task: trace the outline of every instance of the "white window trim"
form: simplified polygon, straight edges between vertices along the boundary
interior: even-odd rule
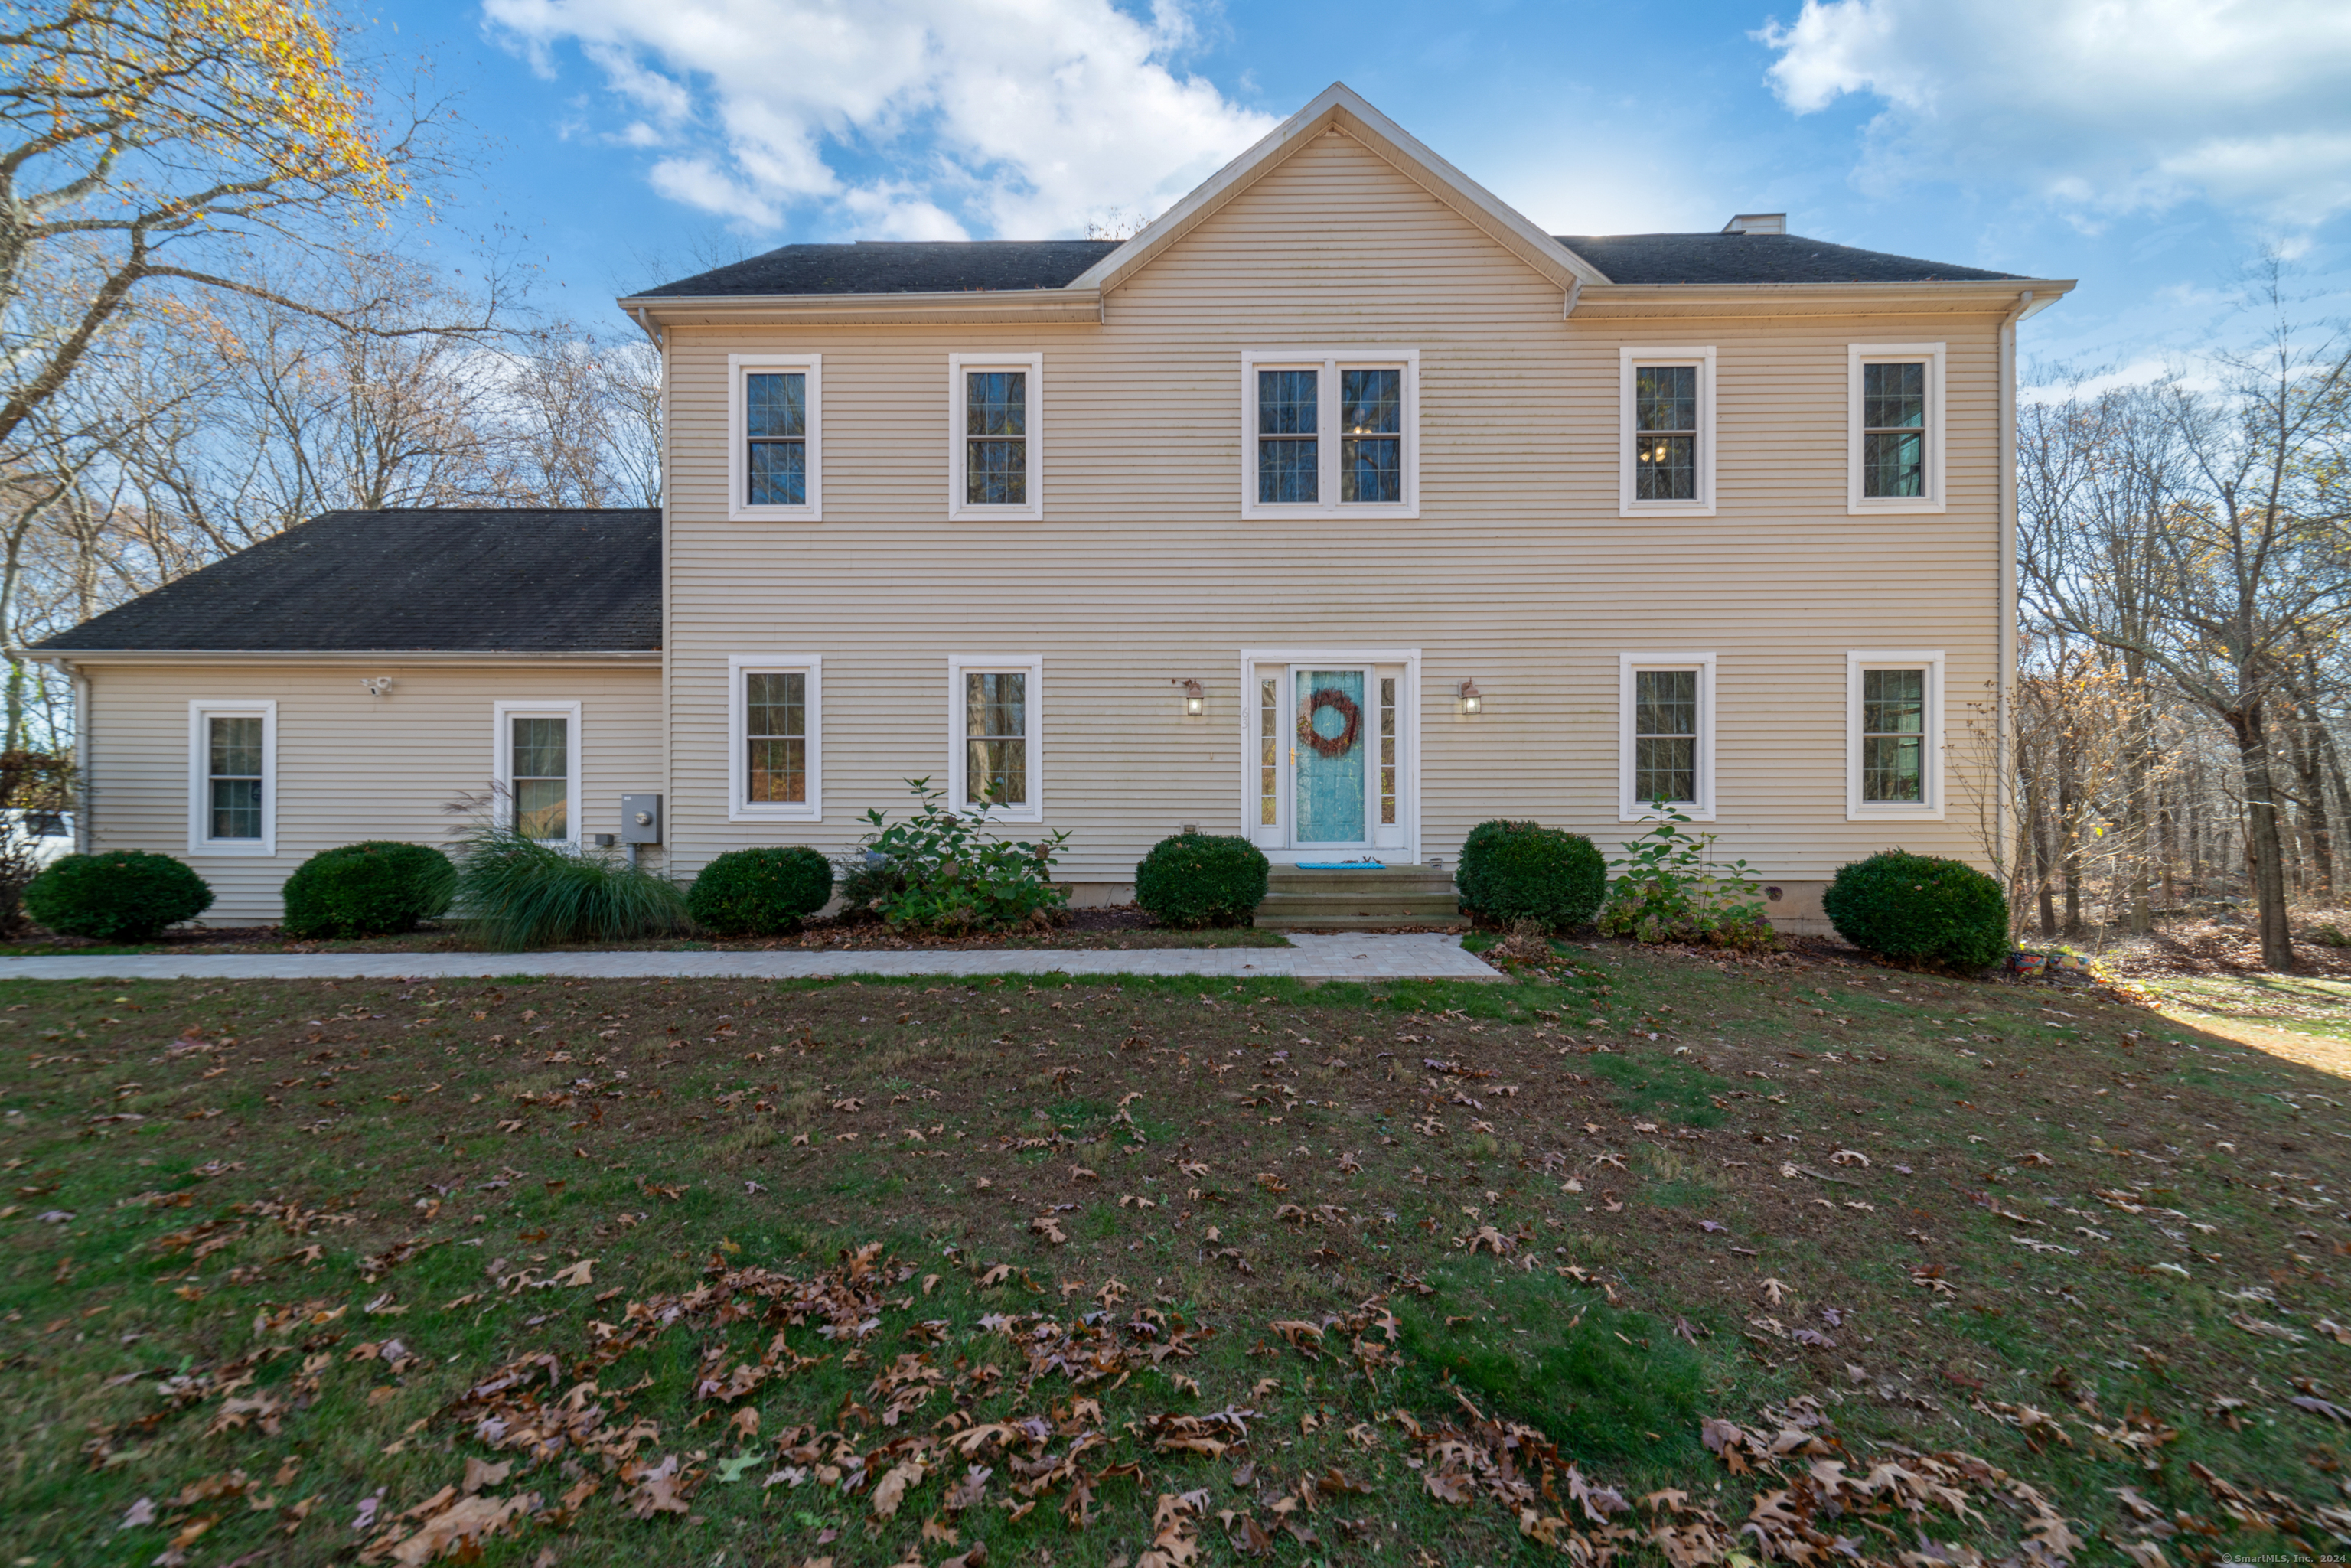
[[[816,521],[821,519],[820,354],[730,354],[728,358],[727,426],[727,518],[731,521]],[[802,506],[750,505],[747,500],[747,402],[745,377],[752,371],[802,371],[806,378],[806,504]]]
[[[1043,819],[1043,659],[1038,654],[948,655],[948,779],[950,809],[962,811],[966,799],[967,762],[964,677],[968,673],[1027,673],[1025,696],[1027,727],[1027,804],[1018,808],[990,808],[991,821],[1012,822],[1041,822]]]
[[[949,469],[948,515],[950,518],[1041,519],[1044,514],[1042,399],[1042,353],[950,353],[949,358]],[[966,372],[1000,370],[1026,371],[1025,434],[1028,501],[1023,505],[972,505],[966,500],[967,445]]]
[[[1420,516],[1419,350],[1373,346],[1346,349],[1243,350],[1242,356],[1241,515],[1245,519],[1337,515],[1416,518]],[[1395,503],[1343,503],[1338,500],[1341,434],[1338,429],[1339,371],[1346,367],[1403,370],[1402,450],[1402,499]],[[1258,499],[1258,371],[1283,369],[1318,369],[1318,500],[1313,503],[1260,503]]]
[[[1899,344],[1849,343],[1848,366],[1848,514],[1939,514],[1946,510],[1945,490],[1949,434],[1945,383],[1945,342]],[[1924,360],[1926,366],[1927,495],[1922,497],[1867,497],[1863,495],[1863,367],[1866,362]]]
[[[1716,653],[1620,653],[1619,821],[1631,822],[1664,820],[1652,804],[1635,799],[1635,674],[1642,670],[1697,670],[1699,674],[1696,756],[1698,800],[1677,808],[1693,821],[1716,821],[1715,734]]]
[[[730,654],[728,661],[728,712],[729,821],[821,821],[820,772],[821,711],[820,697],[821,657],[814,654]],[[751,801],[747,798],[747,675],[755,673],[801,673],[806,678],[807,801],[803,804]]]
[[[189,814],[187,852],[190,855],[265,857],[276,855],[275,832],[277,790],[277,701],[273,700],[197,700],[189,702]],[[209,836],[209,718],[260,716],[264,720],[262,832],[260,839],[214,839]]]
[[[1846,814],[1849,821],[1891,820],[1941,821],[1945,815],[1944,655],[1942,651],[1855,651],[1847,653],[1846,774]],[[1920,802],[1865,802],[1862,798],[1862,674],[1866,669],[1918,667],[1927,671],[1923,758],[1925,775],[1923,799]]]
[[[1649,348],[1627,347],[1620,349],[1620,516],[1712,516],[1716,514],[1716,350],[1715,346]],[[1697,497],[1692,500],[1636,500],[1637,479],[1634,453],[1635,428],[1635,369],[1640,366],[1675,366],[1693,365],[1698,369],[1697,445]]]
[[[518,701],[494,702],[494,778],[497,784],[493,817],[500,828],[512,828],[514,821],[511,718],[521,716],[561,716],[568,719],[569,765],[567,820],[570,831],[567,839],[544,841],[576,850],[582,841],[582,777],[584,770],[580,703],[577,701]]]

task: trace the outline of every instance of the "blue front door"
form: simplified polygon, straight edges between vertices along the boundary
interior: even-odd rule
[[[1366,713],[1367,674],[1362,668],[1318,670],[1293,668],[1294,840],[1299,844],[1362,844],[1369,841],[1366,810],[1369,745],[1374,718]]]

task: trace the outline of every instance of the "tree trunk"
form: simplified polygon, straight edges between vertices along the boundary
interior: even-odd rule
[[[2294,972],[2281,838],[2270,751],[2262,706],[2256,702],[2224,716],[2236,743],[2244,782],[2247,861],[2255,895],[2262,964],[2273,972]]]
[[[2301,790],[2301,805],[2319,896],[2329,905],[2335,902],[2335,883],[2330,815],[2326,795],[2326,781],[2317,742],[2321,731],[2314,703],[2298,705],[2290,748]]]
[[[2026,801],[2027,829],[2032,857],[2032,873],[2036,890],[2041,936],[2047,941],[2057,936],[2057,919],[2053,904],[2046,818],[2040,784],[2028,784]]]

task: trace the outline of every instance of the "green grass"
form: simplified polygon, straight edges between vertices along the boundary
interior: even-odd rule
[[[1730,1469],[1698,1443],[1701,1420],[1809,1433],[1856,1476],[1902,1451],[1973,1454],[2055,1499],[2083,1538],[2137,1539],[2116,1489],[2132,1487],[2176,1521],[2167,1559],[2319,1552],[2345,1472],[2346,1428],[2295,1398],[2351,1406],[2351,1350],[2317,1325],[2345,1319],[2346,1092],[2341,1081],[2092,997],[1781,960],[1755,966],[1578,945],[1547,976],[1494,986],[1177,980],[717,983],[6,984],[0,1010],[0,1562],[149,1564],[186,1531],[189,1564],[349,1563],[363,1499],[386,1521],[464,1481],[469,1459],[517,1466],[488,1496],[539,1498],[528,1525],[481,1543],[487,1564],[747,1563],[932,1564],[984,1541],[995,1563],[1136,1563],[1161,1497],[1210,1489],[1196,1560],[1240,1561],[1262,1528],[1277,1562],[1527,1563],[1556,1557],[1482,1481],[1444,1503],[1448,1468],[1507,1440],[1533,1509],[1603,1543],[1547,1453],[1628,1498],[1672,1488],[1698,1562],[1726,1562],[1753,1498],[1810,1478],[1818,1452]],[[594,1383],[604,1442],[642,1422],[638,1458],[691,1477],[684,1511],[636,1516],[639,1480],[609,1451],[492,1448],[466,1390],[539,1354],[533,1399]],[[1851,1500],[1813,1524],[1887,1563],[1924,1531],[1999,1560],[2014,1551],[2029,1512],[1955,1473],[1972,1516]],[[776,1275],[848,1291],[844,1258],[880,1244],[852,1338],[775,1309]],[[849,1452],[886,1465],[923,1445],[934,1463],[890,1518],[820,1472]],[[1162,1446],[1165,1419],[1233,1411],[1248,1441],[1217,1454]],[[960,1423],[1036,1419],[1045,1438],[967,1458],[939,1448]],[[713,1366],[793,1362],[741,1401],[696,1396]],[[1091,1518],[1077,1529],[1071,1477],[1012,1490],[1082,1438]],[[883,1380],[907,1355],[941,1382],[892,1423]],[[951,1514],[947,1492],[975,1461],[992,1469],[986,1503]],[[2134,1411],[2160,1423],[2154,1468],[2126,1449]],[[2225,1503],[2192,1466],[2292,1508]],[[2019,1430],[2027,1406],[2061,1424],[2071,1446]],[[359,1351],[394,1340],[416,1358],[395,1370]],[[1094,1363],[1030,1356],[1065,1333]],[[586,1284],[531,1284],[592,1259]]]

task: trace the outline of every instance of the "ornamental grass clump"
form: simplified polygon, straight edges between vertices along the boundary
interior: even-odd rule
[[[893,824],[880,808],[868,809],[863,817],[873,827],[846,861],[842,894],[852,907],[869,910],[893,926],[945,934],[1050,925],[1067,904],[1068,893],[1052,880],[1052,859],[1069,835],[1063,831],[1039,841],[1011,841],[990,837],[988,810],[984,804],[958,811],[948,809],[944,791],[932,789],[927,777],[905,780],[920,804],[912,818]]]
[[[23,909],[38,924],[55,933],[112,942],[152,941],[166,928],[201,915],[214,901],[212,890],[197,873],[174,857],[138,851],[120,851],[99,854],[69,854],[53,862],[27,883],[23,894]]]
[[[463,832],[453,911],[476,944],[494,950],[517,951],[570,942],[628,942],[683,934],[693,927],[685,891],[674,882],[611,853],[580,850],[527,837],[509,827],[484,821]]]
[[[437,848],[398,841],[369,841],[336,847],[310,856],[284,883],[282,928],[287,936],[302,939],[350,939],[402,933],[446,912],[455,892],[457,872],[449,858]]]
[[[1494,820],[1476,825],[1464,841],[1456,879],[1463,907],[1482,920],[1506,926],[1531,919],[1554,931],[1587,925],[1600,906],[1606,883],[1604,861],[1589,839],[1533,822]]]
[[[820,852],[806,846],[768,846],[725,852],[712,860],[696,877],[688,893],[688,908],[695,923],[722,936],[770,936],[791,930],[827,904],[832,895],[834,873],[831,862]]]
[[[2009,949],[2009,908],[2001,885],[1991,877],[1958,861],[1893,850],[1841,867],[1823,897],[1823,908],[1839,935],[1864,952],[1890,960],[1972,974],[2002,962]]]
[[[1136,866],[1135,902],[1165,925],[1182,928],[1246,925],[1266,895],[1270,870],[1267,857],[1246,838],[1186,832],[1161,840]]]

